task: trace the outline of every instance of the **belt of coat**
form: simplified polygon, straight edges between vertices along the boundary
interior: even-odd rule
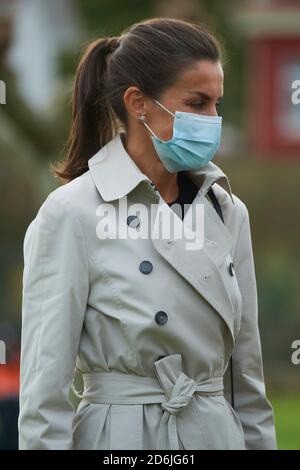
[[[101,404],[123,405],[117,408],[116,419],[114,428],[111,432],[111,449],[126,449],[126,439],[129,439],[128,448],[137,449],[142,449],[143,404],[160,403],[164,412],[161,419],[157,436],[157,449],[180,449],[178,439],[179,435],[185,449],[197,449],[199,445],[199,432],[201,432],[201,413],[195,400],[195,394],[206,395],[223,395],[223,377],[208,378],[198,383],[182,372],[182,359],[180,354],[174,354],[164,357],[154,363],[157,378],[141,376],[116,372],[99,372],[83,373],[84,392],[80,396],[85,402]],[[205,437],[205,429],[203,429],[203,437]]]

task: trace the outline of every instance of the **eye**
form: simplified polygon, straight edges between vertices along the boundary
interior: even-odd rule
[[[223,104],[222,101],[223,100],[220,100],[216,102],[216,106],[219,107]]]
[[[205,105],[207,103],[203,102],[195,102],[191,104],[191,106],[198,109],[202,109]]]

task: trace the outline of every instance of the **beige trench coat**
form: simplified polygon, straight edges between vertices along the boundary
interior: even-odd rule
[[[258,322],[257,295],[248,211],[244,203],[232,193],[228,178],[218,166],[211,162],[201,170],[188,173],[200,190],[188,211],[200,204],[204,209],[204,244],[201,248],[188,251],[185,238],[166,238],[162,231],[171,212],[178,229],[185,223],[192,230],[187,214],[183,222],[166,203],[148,177],[138,168],[125,150],[119,133],[89,161],[89,171],[51,192],[28,227],[24,239],[24,255],[19,432],[19,449],[276,449],[273,410],[266,396]],[[99,238],[99,214],[106,204],[114,207],[118,216],[121,211],[120,203],[126,199],[131,219],[120,219],[118,227],[131,233],[131,238]],[[75,412],[69,398],[75,368],[83,373],[84,396]],[[150,221],[148,237],[133,239],[145,222],[135,204],[156,208]],[[225,225],[220,218],[207,195],[211,184],[222,208]],[[233,352],[234,410],[230,404],[229,359]]]

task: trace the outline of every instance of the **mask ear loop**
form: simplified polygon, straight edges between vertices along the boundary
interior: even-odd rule
[[[163,105],[156,100],[152,98],[152,100],[156,103],[166,111],[174,117],[175,117],[175,114],[174,114],[170,111]]]
[[[153,136],[165,143],[167,142],[157,136],[151,129],[147,124],[145,121],[146,116],[145,116],[144,112],[143,114],[139,116],[139,118],[151,133]],[[163,105],[153,98],[151,99],[175,118],[175,114],[174,114],[166,108]]]
[[[153,136],[162,141],[165,143],[167,141],[165,141],[157,136],[151,129],[145,121],[145,114],[143,114],[139,116],[139,118],[151,133]]]

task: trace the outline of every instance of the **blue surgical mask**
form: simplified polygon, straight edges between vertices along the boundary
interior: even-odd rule
[[[185,170],[196,170],[206,165],[212,160],[220,146],[221,140],[222,117],[218,116],[208,116],[179,111],[174,114],[157,101],[153,99],[156,103],[174,117],[173,126],[173,135],[171,140],[165,141],[158,137],[144,121],[143,116],[141,119],[152,135],[151,138],[157,153],[165,168],[170,172],[175,172]]]

